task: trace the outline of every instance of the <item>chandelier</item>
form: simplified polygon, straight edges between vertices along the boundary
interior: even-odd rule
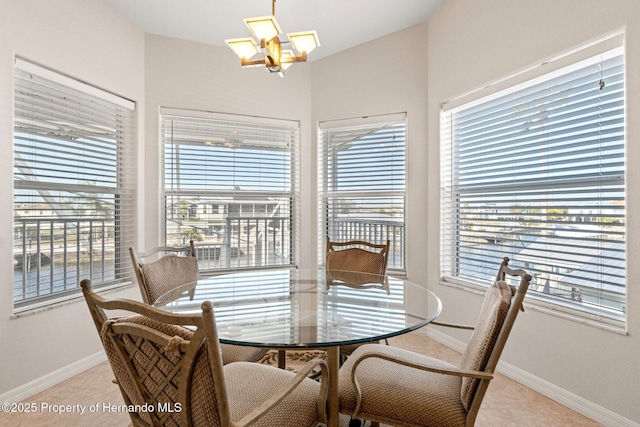
[[[306,62],[307,54],[320,45],[316,31],[306,31],[287,34],[288,41],[281,38],[281,29],[275,18],[275,0],[272,0],[272,16],[245,18],[245,23],[254,37],[230,39],[225,40],[227,44],[240,58],[242,67],[264,66],[272,73],[277,73],[283,78],[284,72],[293,62]]]

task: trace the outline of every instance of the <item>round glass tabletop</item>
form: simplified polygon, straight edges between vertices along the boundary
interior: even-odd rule
[[[351,272],[319,269],[303,270],[286,268],[231,272],[207,277],[173,290],[160,297],[153,306],[174,313],[196,313],[201,311],[201,304],[206,300],[212,301],[220,341],[224,343],[275,348],[305,348],[338,346],[379,340],[402,334],[425,326],[440,314],[441,304],[437,296],[421,286],[399,278]]]

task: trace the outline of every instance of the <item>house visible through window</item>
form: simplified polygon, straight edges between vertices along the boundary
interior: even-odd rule
[[[131,263],[126,251],[130,243],[127,239],[132,236],[131,191],[126,186],[132,181],[125,172],[135,168],[125,166],[131,159],[133,113],[134,103],[23,60],[17,59],[14,80],[14,208],[13,245],[14,281],[13,288],[15,312],[22,311],[78,295],[80,279],[91,279],[95,287],[118,284],[130,278]]]
[[[163,109],[161,119],[164,162],[165,238],[168,245],[182,245],[194,239],[201,269],[205,270],[251,268],[279,265],[295,265],[297,261],[298,239],[296,227],[298,205],[297,150],[299,138],[299,122],[292,121],[199,112]]]
[[[533,276],[529,297],[563,307],[573,313],[600,321],[624,321],[626,315],[625,144],[624,56],[622,47],[608,48],[598,54],[501,92],[443,111],[441,126],[441,272],[445,280],[469,281],[487,283],[495,277],[496,267],[504,256],[509,257],[511,266],[528,270]]]
[[[324,264],[325,244],[327,236],[333,241],[361,240],[381,244],[391,241],[387,270],[405,272],[406,126],[406,113],[320,123],[319,136],[319,241],[321,246],[319,250],[320,263]]]

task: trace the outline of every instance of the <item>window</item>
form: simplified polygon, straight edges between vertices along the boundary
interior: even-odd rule
[[[559,306],[581,316],[604,322],[616,323],[625,320],[625,145],[624,66],[623,48],[618,47],[587,58],[504,91],[443,111],[441,129],[441,272],[446,280],[490,281],[494,276],[498,264],[505,255],[511,259],[510,265],[529,270],[534,278],[528,296]]]
[[[201,269],[208,270],[250,268],[270,266],[293,265],[297,264],[298,233],[296,229],[298,206],[297,149],[299,142],[299,122],[291,121],[177,110],[163,109],[161,121],[164,157],[165,239],[169,245],[182,244],[194,239]]]
[[[320,216],[319,220],[320,264],[324,263],[326,236],[335,241],[360,240],[381,244],[391,241],[387,269],[405,273],[405,235],[406,113],[359,119],[325,122],[319,124],[319,208]]]
[[[95,287],[117,284],[130,279],[131,263],[126,251],[130,243],[125,239],[132,234],[131,191],[124,186],[130,181],[125,165],[131,158],[133,114],[134,103],[17,58],[14,79],[14,224],[13,229],[14,279],[14,309],[18,312],[79,295],[79,280],[86,278],[91,279]]]

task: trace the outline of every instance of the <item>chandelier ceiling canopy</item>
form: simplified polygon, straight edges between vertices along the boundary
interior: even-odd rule
[[[243,19],[253,37],[230,39],[225,40],[227,44],[240,58],[242,67],[264,66],[272,73],[278,73],[282,78],[285,69],[295,62],[306,62],[307,54],[320,45],[316,31],[308,31],[288,33],[285,39],[281,29],[275,17],[275,0],[272,0],[272,15]]]

